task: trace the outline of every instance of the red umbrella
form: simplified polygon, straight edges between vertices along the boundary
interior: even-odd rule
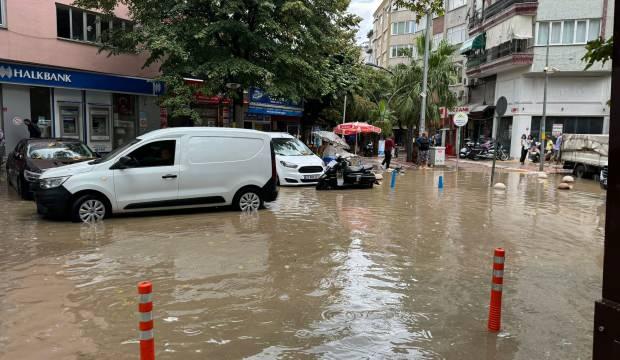
[[[335,133],[341,135],[349,135],[363,133],[374,133],[381,134],[381,129],[375,126],[362,122],[353,122],[351,123],[344,123],[337,126],[334,130]]]

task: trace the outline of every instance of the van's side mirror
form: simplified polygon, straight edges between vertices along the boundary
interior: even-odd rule
[[[123,156],[113,165],[111,169],[115,170],[118,169],[126,169],[130,167],[135,164],[135,160],[132,158],[128,156]]]

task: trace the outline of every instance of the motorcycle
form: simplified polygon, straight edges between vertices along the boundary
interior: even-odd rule
[[[374,143],[370,142],[364,147],[363,153],[365,158],[366,157],[372,157],[374,154],[374,149],[373,144]]]
[[[473,160],[492,160],[496,152],[497,154],[497,160],[505,161],[509,159],[509,154],[501,144],[497,143],[497,150],[494,149],[491,141],[489,140],[481,144],[479,143],[475,143],[470,139],[465,139],[466,143],[465,147],[461,149],[459,154],[461,158],[465,158]]]
[[[372,188],[377,181],[375,174],[371,172],[372,167],[358,166],[351,165],[351,161],[339,155],[336,159],[331,161],[327,166],[324,172],[319,179],[315,189],[319,190],[323,190],[349,188]]]

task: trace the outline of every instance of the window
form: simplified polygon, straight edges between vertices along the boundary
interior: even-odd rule
[[[390,58],[406,57],[413,56],[414,49],[413,45],[409,44],[410,45],[396,45],[391,47],[390,50]]]
[[[432,43],[432,47],[433,49],[437,49],[440,43],[443,39],[443,33],[439,33],[434,35],[433,36]]]
[[[552,21],[551,26],[550,44],[560,44],[561,42],[561,38],[562,22],[553,22]]]
[[[467,1],[468,0],[448,0],[448,11],[461,7],[466,5]]]
[[[589,23],[589,27],[587,39],[589,42],[598,38],[600,34],[600,20],[596,19],[594,20],[590,20]]]
[[[112,19],[103,15],[85,11],[79,9],[61,5],[58,5],[56,9],[57,21],[57,36],[60,38],[89,42],[99,42],[109,40],[110,33],[114,30],[133,31],[133,25],[131,22],[122,20],[117,18]]]
[[[537,45],[547,45],[548,40],[551,45],[557,45],[562,44],[566,45],[579,44],[584,44],[599,37],[601,24],[600,19],[587,19],[585,20],[569,20],[549,22],[539,22],[537,25]]]
[[[392,35],[399,35],[413,33],[415,30],[415,22],[413,21],[405,21],[403,22],[396,22],[392,23]]]
[[[0,0],[0,27],[5,27],[6,25],[6,13],[5,0]]]
[[[450,28],[447,31],[447,39],[448,43],[452,45],[459,44],[465,41],[466,31],[466,25],[464,24],[462,25]]]
[[[175,161],[175,152],[176,140],[164,140],[154,142],[144,145],[130,153],[128,156],[132,158],[133,162],[130,166],[135,168],[140,167],[150,167],[169,166],[173,166]]]

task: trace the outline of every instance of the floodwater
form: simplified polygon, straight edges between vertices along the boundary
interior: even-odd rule
[[[256,214],[242,214],[230,211],[208,211],[113,218],[92,226],[39,219],[31,202],[21,201],[0,181],[0,359],[135,359],[138,355],[137,282],[148,279],[154,283],[156,359],[590,359],[591,353],[593,306],[601,291],[605,195],[592,180],[577,181],[573,191],[556,191],[560,178],[551,176],[546,182],[517,172],[498,175],[508,186],[506,193],[488,189],[488,172],[465,170],[457,175],[454,171],[411,170],[398,178],[396,190],[391,191],[388,182],[373,190],[315,192],[314,188],[282,189],[279,200]],[[497,335],[486,332],[493,249],[506,247],[502,331]],[[439,174],[444,176],[445,188],[440,192],[436,185]]]

